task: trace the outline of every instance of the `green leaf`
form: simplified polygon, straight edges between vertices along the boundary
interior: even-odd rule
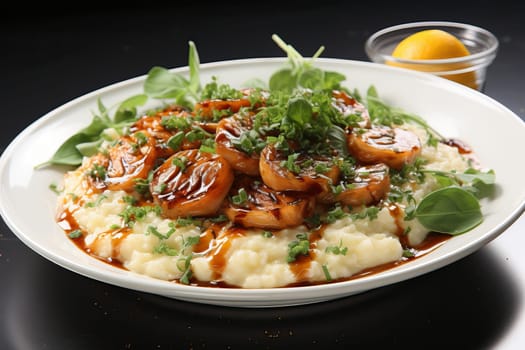
[[[275,72],[270,78],[269,83],[269,87],[271,91],[282,91],[290,93],[297,85],[297,77],[293,74],[291,69],[282,69]]]
[[[324,88],[324,82],[325,78],[324,73],[321,69],[315,68],[305,70],[299,77],[298,80],[298,85],[304,88],[314,90],[318,90]]]
[[[149,97],[145,94],[140,94],[131,97],[123,101],[119,106],[117,110],[113,119],[115,123],[118,123],[130,121],[134,119],[136,115],[136,106],[143,106],[147,101]]]
[[[269,88],[266,82],[263,80],[259,78],[250,78],[241,85],[247,88],[251,88],[258,89],[266,90],[269,89]]]
[[[90,124],[86,127],[82,129],[77,133],[81,133],[90,136],[97,136],[105,129],[109,126],[107,121],[98,116],[94,116]]]
[[[340,88],[340,82],[346,79],[345,75],[335,72],[328,72],[318,68],[313,67],[314,60],[321,55],[324,50],[324,46],[321,46],[309,60],[306,59],[292,46],[283,41],[278,35],[273,34],[272,38],[283,51],[287,53],[289,67],[276,71],[270,78],[269,85],[270,91],[282,91],[290,93],[296,88],[301,87],[306,89],[317,90]]]
[[[135,107],[144,105],[147,101],[149,97],[145,94],[137,94],[139,95],[135,95],[128,98],[122,102],[120,104],[118,108],[120,110],[135,108]]]
[[[312,114],[313,112],[311,103],[305,99],[301,97],[296,97],[290,99],[288,103],[287,113],[286,114],[289,119],[295,122],[301,126],[311,122],[312,118]]]
[[[40,168],[49,165],[68,165],[77,166],[81,164],[83,156],[80,152],[76,147],[76,145],[93,141],[94,136],[86,134],[81,132],[73,135],[69,138],[59,147],[55,153],[47,162],[38,165],[34,168]]]
[[[470,192],[459,187],[446,187],[430,193],[420,202],[416,209],[415,216],[423,226],[432,231],[454,235],[463,233],[471,229],[480,224],[483,218],[478,199]]]
[[[481,181],[475,181],[472,186],[472,191],[474,195],[478,198],[484,198],[493,196],[497,187],[492,184],[487,184]]]
[[[195,45],[193,41],[189,41],[189,56],[188,60],[189,64],[189,72],[190,78],[189,82],[188,89],[194,93],[198,92],[200,88],[200,79],[199,68],[200,62],[198,53]]]
[[[40,168],[49,165],[68,165],[77,166],[81,164],[83,156],[81,152],[76,146],[80,144],[89,143],[97,140],[101,132],[108,127],[108,123],[99,116],[95,116],[89,125],[67,139],[57,150],[50,160],[44,163],[37,165],[36,168]],[[99,107],[102,105],[99,102]]]
[[[109,121],[109,118],[107,109],[100,98],[98,98],[97,101],[97,105],[99,110],[100,116],[100,117],[106,121]]]
[[[495,173],[492,169],[485,172],[476,169],[470,168],[463,173],[439,171],[437,170],[424,170],[424,172],[432,174],[436,179],[438,183],[441,187],[447,187],[453,185],[461,186],[466,190],[470,191],[478,198],[490,197],[494,193],[495,187]]]
[[[103,139],[99,139],[94,141],[88,142],[80,143],[75,146],[82,156],[91,156],[95,154],[99,151],[99,148],[103,142]]]
[[[436,180],[440,187],[447,187],[455,185],[459,185],[455,179],[449,176],[444,175],[436,173],[434,176]]]
[[[132,108],[128,109],[124,109],[122,110],[120,109],[115,112],[114,120],[118,123],[130,121],[134,119],[136,115],[137,111],[136,108]]]
[[[464,182],[470,183],[481,182],[487,185],[495,184],[495,173],[492,169],[486,172],[482,172],[473,168],[469,168],[463,174],[459,173],[454,175]]]
[[[340,83],[346,79],[346,76],[340,73],[331,71],[324,71],[324,89],[332,90],[336,89],[340,89]]]
[[[371,85],[367,90],[367,98],[371,98],[369,97],[375,98],[373,97],[378,98],[378,95],[377,90],[374,85]]]
[[[156,66],[150,69],[143,86],[144,93],[152,98],[161,99],[175,99],[175,103],[188,107],[192,107],[198,97],[198,93],[200,90],[200,80],[199,67],[200,63],[198,53],[195,44],[189,40],[189,52],[188,56],[189,76],[189,80],[182,75],[171,71],[163,67]]]
[[[98,106],[101,116],[95,115],[88,126],[82,129],[67,139],[57,150],[49,160],[36,166],[37,169],[50,165],[66,165],[77,166],[81,164],[84,155],[88,156],[94,154],[101,142],[101,135],[103,131],[112,126],[113,122],[107,117],[107,110],[99,98]],[[146,95],[140,95],[129,98],[122,103],[125,106],[130,106],[145,102]],[[135,116],[134,112],[132,116],[128,115],[119,115],[116,113],[115,119],[120,119],[120,122],[131,122]],[[130,109],[126,109],[126,113],[131,113]]]
[[[144,92],[149,96],[155,98],[176,98],[181,92],[183,92],[188,88],[189,84],[188,80],[178,74],[170,72],[168,69],[162,67],[156,66],[151,68],[144,83]]]

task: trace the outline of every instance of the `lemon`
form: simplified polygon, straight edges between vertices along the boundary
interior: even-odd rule
[[[417,32],[408,36],[398,43],[391,55],[395,58],[417,60],[423,60],[446,59],[468,56],[470,53],[466,46],[455,36],[443,30],[435,29],[430,29]],[[390,65],[430,72],[437,72],[450,71],[469,67],[463,63],[443,64],[428,65],[420,64],[409,64],[387,61],[386,63]],[[474,71],[470,71],[465,73],[440,75],[440,76],[473,88],[477,89],[476,75]]]

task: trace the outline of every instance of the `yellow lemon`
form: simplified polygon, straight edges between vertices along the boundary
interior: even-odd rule
[[[443,30],[433,29],[429,29],[420,31],[409,36],[398,43],[391,55],[395,58],[417,60],[425,60],[444,59],[462,57],[470,55],[469,51],[463,43],[455,36]],[[442,64],[429,65],[423,64],[409,64],[387,61],[386,63],[390,65],[403,67],[428,72],[435,72],[452,71],[469,67],[464,63]],[[440,75],[440,76],[457,82],[473,88],[477,90],[476,75],[474,71],[470,71],[465,73],[456,74]]]

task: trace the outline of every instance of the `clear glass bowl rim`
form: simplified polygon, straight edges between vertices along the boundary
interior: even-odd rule
[[[365,44],[365,50],[370,59],[379,56],[385,61],[390,61],[399,63],[428,65],[441,64],[461,63],[478,60],[486,60],[485,65],[490,65],[495,56],[499,46],[499,42],[496,36],[489,31],[483,28],[469,24],[445,21],[423,21],[419,22],[414,22],[396,25],[384,28],[371,35],[367,40]],[[469,30],[483,34],[489,38],[489,49],[466,56],[446,59],[437,59],[417,60],[396,58],[392,56],[378,52],[374,45],[375,41],[383,35],[391,33],[399,30],[415,28],[420,28],[438,27],[447,28],[445,27],[457,28]]]

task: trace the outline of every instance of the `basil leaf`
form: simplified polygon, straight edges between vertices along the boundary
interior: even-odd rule
[[[481,181],[477,181],[473,182],[471,191],[472,191],[474,195],[478,198],[482,198],[491,197],[495,194],[496,188],[497,187],[492,184],[487,184]]]
[[[50,165],[69,165],[76,166],[81,164],[83,156],[77,148],[76,149],[77,144],[87,143],[92,141],[97,137],[81,132],[73,135],[69,138],[60,146],[52,157],[47,161],[36,166],[35,168],[39,168]]]
[[[101,138],[94,141],[80,143],[75,146],[82,156],[91,156],[97,153],[99,149],[103,142],[103,138]]]
[[[428,229],[432,231],[454,235],[466,232],[481,223],[483,218],[478,200],[472,193],[459,187],[452,186],[440,189],[430,193],[421,200],[416,209],[415,215],[419,222]]]

